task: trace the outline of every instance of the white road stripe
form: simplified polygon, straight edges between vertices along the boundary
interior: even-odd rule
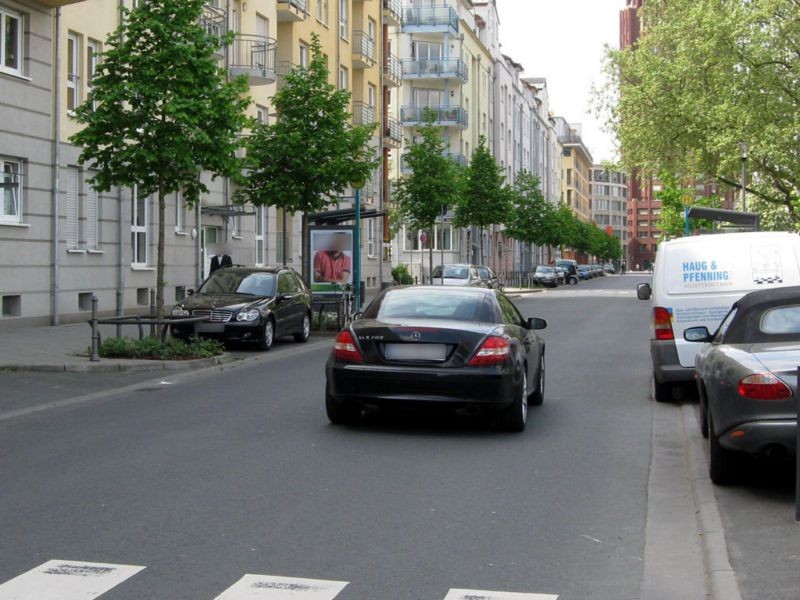
[[[333,600],[349,582],[323,580],[305,579],[260,575],[247,574],[235,584],[218,596],[215,600]]]
[[[557,600],[559,596],[555,595],[530,593],[522,593],[459,589],[451,589],[448,593],[444,600]]]
[[[0,600],[90,600],[98,597],[144,569],[146,567],[140,566],[55,560],[51,560],[0,585]]]

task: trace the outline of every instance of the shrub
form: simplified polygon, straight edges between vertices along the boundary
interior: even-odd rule
[[[99,350],[100,356],[106,358],[127,358],[161,360],[179,360],[203,358],[210,358],[224,353],[224,345],[221,341],[198,338],[193,338],[188,341],[184,341],[176,338],[170,338],[163,344],[160,339],[153,337],[146,337],[139,340],[133,340],[126,338],[110,338],[104,341]]]
[[[400,264],[392,269],[392,276],[394,281],[399,284],[404,285],[414,285],[414,280],[407,266],[403,264]]]

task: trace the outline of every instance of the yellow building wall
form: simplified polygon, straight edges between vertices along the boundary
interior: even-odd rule
[[[486,136],[487,144],[491,150],[491,134],[489,130],[492,88],[489,74],[492,64],[492,59],[489,51],[479,39],[469,24],[461,20],[461,30],[464,36],[461,57],[467,66],[469,74],[469,80],[461,89],[462,96],[461,107],[468,109],[469,125],[462,133],[463,149],[459,151],[464,153],[468,158],[478,145],[480,136]],[[485,120],[482,115],[487,115]]]

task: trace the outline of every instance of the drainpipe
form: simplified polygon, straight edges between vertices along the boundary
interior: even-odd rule
[[[60,38],[61,18],[61,9],[56,7],[54,17],[53,68],[53,112],[52,170],[52,189],[51,193],[52,215],[52,231],[51,308],[51,325],[56,326],[60,324],[59,296],[60,292],[60,260],[59,249],[60,225],[59,221],[60,215],[60,113],[61,109],[60,94],[61,87],[59,42]]]
[[[117,193],[118,211],[118,225],[117,229],[118,239],[118,278],[116,294],[116,316],[124,316],[125,272],[125,240],[124,231],[125,213],[123,201],[123,191],[120,186]],[[118,0],[119,21],[122,25],[124,1]],[[120,35],[120,42],[122,42],[122,35]]]

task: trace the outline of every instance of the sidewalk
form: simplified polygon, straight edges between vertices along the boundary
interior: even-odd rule
[[[132,371],[172,371],[193,369],[222,364],[236,360],[235,356],[227,352],[215,358],[181,361],[171,361],[119,359],[102,359],[98,362],[89,362],[89,350],[91,343],[91,329],[86,323],[67,325],[31,327],[0,331],[0,370],[40,371],[99,372]],[[108,325],[99,327],[103,339],[116,336],[115,326]],[[132,337],[138,335],[136,327],[123,327],[123,334]],[[145,333],[149,333],[149,327]]]

